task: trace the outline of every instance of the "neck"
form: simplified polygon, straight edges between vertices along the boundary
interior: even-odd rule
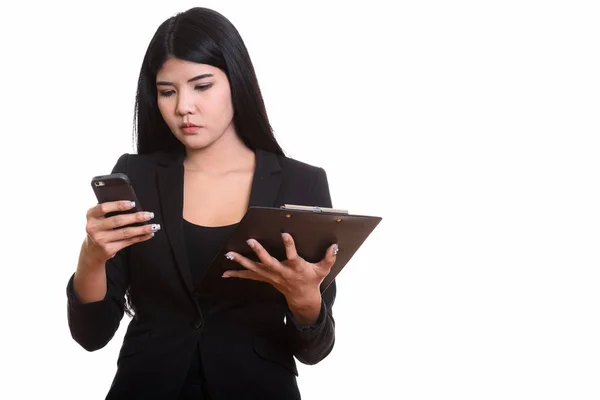
[[[247,147],[243,141],[233,132],[227,132],[219,140],[207,147],[202,149],[187,149],[184,164],[185,170],[215,174],[220,174],[242,169],[250,169],[254,167],[255,157],[254,151]]]

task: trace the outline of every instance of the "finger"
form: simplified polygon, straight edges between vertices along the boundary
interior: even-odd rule
[[[258,267],[257,263],[237,253],[233,252],[229,252],[225,254],[226,258],[231,261],[234,261],[242,266],[248,270],[255,271],[255,273],[258,269]]]
[[[297,261],[299,259],[294,240],[292,236],[290,234],[286,233],[282,233],[282,238],[284,245],[287,260],[293,263]]]
[[[89,209],[87,213],[87,217],[98,218],[104,217],[104,215],[110,212],[123,211],[130,210],[135,207],[135,202],[127,201],[115,201],[113,202],[107,202],[101,203]]]
[[[229,252],[224,256],[228,259],[236,262],[246,269],[254,273],[263,277],[265,281],[279,281],[276,276],[276,274],[270,269],[262,264],[249,259],[237,253],[233,252]]]
[[[139,236],[149,235],[150,234],[159,231],[161,228],[160,224],[147,224],[139,227],[132,226],[124,227],[124,228],[108,230],[99,232],[93,235],[93,239],[99,244],[122,241],[126,241]]]
[[[267,267],[275,271],[281,269],[281,265],[279,261],[270,255],[259,242],[254,239],[248,239],[247,243],[257,256],[262,264]]]
[[[133,224],[146,222],[154,218],[154,213],[142,211],[140,212],[123,214],[117,215],[102,219],[99,225],[104,229],[114,229]]]
[[[256,281],[268,282],[265,278],[253,271],[245,270],[228,270],[230,271],[225,271],[222,276],[224,278],[237,278],[248,279]]]
[[[329,271],[334,264],[336,260],[338,252],[339,252],[339,248],[337,244],[333,244],[335,245],[330,246],[326,252],[325,257],[319,262],[316,265],[322,269],[325,270]]]
[[[154,237],[156,233],[152,232],[147,234],[137,236],[129,238],[129,239],[112,242],[100,245],[101,248],[106,258],[109,259],[115,257],[118,252],[125,248],[134,244],[146,241]]]
[[[146,234],[133,237],[129,238],[130,239],[122,240],[117,242],[113,242],[115,247],[114,253],[112,256],[116,255],[117,252],[121,250],[134,244],[146,241],[153,238],[155,236],[155,232],[151,232]]]

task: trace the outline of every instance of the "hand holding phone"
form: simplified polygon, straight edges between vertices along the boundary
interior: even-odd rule
[[[91,184],[99,204],[110,202],[129,200],[135,204],[130,210],[120,210],[108,213],[105,217],[127,213],[141,212],[142,209],[133,187],[127,175],[120,173],[114,173],[114,174],[99,176],[92,178]]]
[[[86,216],[87,248],[90,256],[103,262],[113,257],[120,250],[133,244],[148,240],[153,237],[155,232],[160,229],[160,225],[146,223],[154,217],[153,212],[143,211],[131,183],[125,174],[118,173],[109,175],[93,177],[91,184],[98,201],[97,205],[89,209]]]

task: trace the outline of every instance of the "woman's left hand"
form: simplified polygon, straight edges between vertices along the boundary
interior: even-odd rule
[[[226,257],[242,265],[247,270],[233,270],[227,271],[223,274],[224,278],[232,277],[262,281],[270,284],[283,294],[289,303],[307,303],[318,295],[320,303],[320,285],[331,269],[335,262],[338,249],[337,244],[330,246],[322,260],[316,263],[308,262],[298,255],[293,238],[288,233],[283,233],[282,238],[286,252],[287,261],[280,261],[270,255],[259,242],[253,239],[247,240],[248,244],[259,258],[260,262],[253,261],[234,252],[227,253]]]

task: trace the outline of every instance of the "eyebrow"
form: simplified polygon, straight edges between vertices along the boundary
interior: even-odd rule
[[[206,78],[214,76],[211,74],[202,74],[192,78],[187,81],[188,83]],[[159,81],[155,84],[158,86],[173,86],[173,83],[165,81]]]

